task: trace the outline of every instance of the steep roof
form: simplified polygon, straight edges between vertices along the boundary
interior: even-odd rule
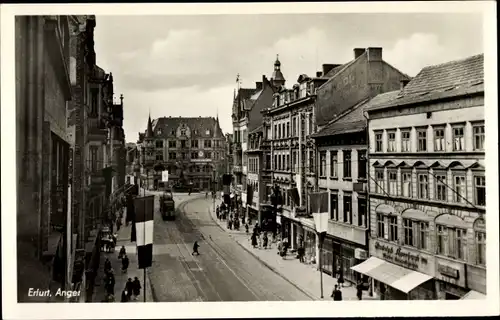
[[[383,104],[396,98],[401,91],[397,90],[380,94],[371,99],[367,99],[359,103],[342,114],[333,120],[320,131],[311,137],[316,138],[335,135],[363,131],[366,127],[366,119],[364,116],[364,112],[371,107]]]
[[[375,106],[369,109],[370,111],[384,109],[388,107],[428,101],[439,99],[484,92],[484,55],[480,54],[463,59],[426,67],[422,69],[416,77],[411,80],[401,92],[396,99],[387,104]]]
[[[172,138],[176,136],[176,134],[172,134],[172,130],[177,131],[181,124],[185,124],[191,131],[191,137],[200,138],[219,137],[223,139],[224,135],[218,123],[216,118],[212,117],[164,117],[153,120],[152,123],[153,133],[155,137],[168,138]],[[158,130],[161,129],[161,134],[158,136]],[[210,130],[210,135],[206,134],[207,130]],[[213,131],[216,127],[218,132]]]

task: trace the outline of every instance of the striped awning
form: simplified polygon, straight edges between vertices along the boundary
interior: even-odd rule
[[[433,277],[419,272],[398,266],[375,257],[370,257],[369,259],[351,268],[353,270],[362,274],[366,275],[390,286],[403,292],[407,293],[409,292],[421,284],[433,278]]]

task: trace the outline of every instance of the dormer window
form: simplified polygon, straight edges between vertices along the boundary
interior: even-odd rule
[[[206,131],[206,135],[210,135],[210,130],[207,129]]]
[[[176,135],[176,133],[175,129],[172,129],[171,133],[172,135]]]
[[[157,135],[161,135],[162,133],[162,129],[158,129],[157,131]]]

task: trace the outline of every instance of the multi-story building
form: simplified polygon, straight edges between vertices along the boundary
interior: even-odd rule
[[[262,174],[265,167],[264,148],[262,145],[264,137],[263,126],[260,126],[248,134],[248,147],[246,152],[248,160],[247,182],[247,203],[248,217],[253,220],[257,219],[258,223],[260,224],[262,220],[262,211],[270,207],[265,205],[266,200],[267,200],[265,196],[266,188]]]
[[[232,191],[244,207],[246,204],[247,193],[246,186],[246,178],[248,170],[248,162],[246,153],[248,144],[248,133],[254,130],[262,124],[262,115],[261,111],[271,103],[275,89],[285,82],[283,75],[280,70],[281,64],[279,60],[276,60],[272,77],[269,81],[266,76],[262,75],[262,82],[256,82],[256,89],[239,88],[233,102],[233,110],[232,114],[233,126],[233,165],[232,172],[234,177],[232,187]]]
[[[68,276],[70,267],[67,249],[71,247],[71,231],[67,231],[67,225],[71,223],[71,210],[68,211],[69,183],[69,154],[71,142],[67,134],[66,104],[71,98],[70,67],[70,28],[72,16],[17,16],[15,20],[16,80],[16,108],[17,192],[17,235],[18,301],[23,302],[47,301],[53,299],[44,297],[34,298],[28,296],[29,288],[67,288],[71,282]]]
[[[169,173],[169,184],[174,185],[183,181],[203,190],[211,190],[213,182],[217,180],[217,175],[223,173],[223,160],[225,153],[225,137],[220,127],[218,118],[209,117],[187,118],[164,117],[153,120],[148,119],[146,132],[139,134],[138,146],[140,150],[141,176],[141,184],[150,189],[162,188],[161,172],[155,170],[160,163]]]
[[[367,109],[369,120],[369,176],[373,177],[370,182],[370,258],[353,269],[372,278],[375,295],[382,296],[386,299],[460,299],[472,292],[476,296],[486,294],[485,165],[485,151],[483,54],[469,58],[424,68],[395,98],[386,103]]]
[[[230,173],[232,172],[233,164],[233,134],[229,133],[225,133],[225,149],[224,168],[224,172],[226,173]]]
[[[369,228],[368,210],[367,183],[369,179],[367,171],[367,120],[364,114],[366,109],[385,102],[395,97],[399,91],[395,91],[378,95],[374,98],[365,100],[344,112],[313,136],[317,149],[318,166],[317,170],[319,191],[329,193],[329,212],[330,216],[327,233],[323,245],[321,265],[321,270],[334,277],[338,277],[341,273],[345,280],[356,283],[358,275],[351,268],[366,259],[368,250]]]

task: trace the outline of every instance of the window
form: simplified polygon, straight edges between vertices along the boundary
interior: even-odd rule
[[[274,139],[277,139],[278,137],[278,131],[276,123],[274,126]]]
[[[295,116],[292,120],[292,134],[293,136],[297,136],[297,119]]]
[[[204,140],[204,148],[211,148],[211,140]]]
[[[98,166],[98,147],[96,146],[90,146],[89,151],[90,166],[91,172],[95,172],[97,170]]]
[[[348,195],[345,194],[344,197],[344,210],[343,221],[346,223],[352,223],[352,198],[350,194]]]
[[[176,130],[174,129],[171,130],[171,135],[175,135],[174,136],[176,135]]]
[[[385,181],[384,176],[384,170],[382,169],[377,169],[375,173],[375,192],[380,194],[383,193],[384,189],[384,185]]]
[[[162,161],[163,159],[163,155],[159,154],[156,154],[156,160],[158,161]]]
[[[162,130],[160,127],[157,131],[157,135],[159,136],[162,135]]]
[[[466,248],[467,244],[467,234],[465,229],[453,228],[448,227],[441,225],[437,225],[438,245],[438,254],[448,256],[453,258],[462,260],[466,260],[466,256],[467,252]]]
[[[156,144],[156,148],[163,148],[163,142],[162,140],[158,140],[154,143]]]
[[[417,151],[422,152],[428,151],[427,150],[427,130],[425,129],[420,129],[417,131],[418,143],[417,147],[418,147]]]
[[[212,152],[205,152],[205,156],[208,160],[209,159],[212,157]]]
[[[376,132],[375,135],[375,152],[382,152],[383,145],[382,136],[383,138],[382,132]]]
[[[292,166],[295,172],[299,171],[298,170],[297,153],[296,151],[293,151],[292,156]]]
[[[273,169],[276,170],[278,169],[277,162],[278,164],[277,155],[274,155]]]
[[[333,178],[337,178],[337,168],[338,164],[337,157],[337,151],[330,151],[330,177]]]
[[[288,155],[290,154],[286,155],[286,170],[289,171],[290,169],[290,155]]]
[[[412,131],[406,130],[405,131],[401,131],[401,151],[404,152],[410,152],[410,148],[411,142],[410,138],[411,132]]]
[[[464,139],[464,127],[462,126],[457,126],[453,128],[453,150],[456,151],[463,151],[465,150]]]
[[[476,256],[477,264],[481,265],[485,265],[486,263],[486,233],[477,231],[475,232],[476,250]]]
[[[320,151],[320,173],[319,173],[321,177],[327,176],[326,175],[326,151],[322,151],[321,153]]]
[[[186,141],[184,140],[179,141],[181,142],[181,148],[186,148]]]
[[[278,139],[281,139],[282,135],[281,130],[281,125],[278,125],[278,137],[277,135]]]
[[[290,122],[287,122],[286,125],[286,136],[289,137],[290,137]]]
[[[308,119],[308,130],[309,134],[313,134],[314,132],[313,123],[313,119],[312,114],[309,114]]]
[[[191,159],[197,159],[198,157],[198,153],[196,152],[192,152],[191,155]]]
[[[169,148],[175,148],[176,146],[176,141],[172,141],[172,140],[168,142]]]
[[[334,220],[338,220],[338,194],[332,192],[330,196],[330,219]]]
[[[285,138],[286,136],[285,123],[282,123],[282,138]]]
[[[170,152],[169,155],[169,159],[176,159],[176,153],[174,152]]]
[[[358,226],[365,227],[367,227],[368,226],[367,221],[367,208],[366,199],[364,198],[358,198]]]
[[[279,171],[280,170],[282,169],[281,156],[282,155],[278,155],[278,163],[277,167]]]
[[[397,242],[398,240],[398,218],[395,216],[390,216],[389,219],[389,241]]]
[[[396,150],[396,132],[394,131],[392,131],[387,133],[388,137],[388,142],[387,151],[390,152],[395,152]]]
[[[429,226],[428,222],[416,221],[408,219],[403,219],[404,235],[404,244],[409,246],[413,246],[420,249],[428,249],[429,233]]]
[[[344,161],[343,168],[344,169],[343,176],[345,178],[350,178],[351,176],[351,151],[343,151],[343,163]]]
[[[474,179],[475,205],[485,206],[486,202],[485,201],[486,190],[484,189],[486,188],[485,183],[485,176],[475,176]]]
[[[474,150],[484,150],[485,138],[485,129],[484,124],[476,124],[478,125],[473,125],[473,128]]]
[[[407,197],[412,197],[412,175],[411,171],[406,171],[401,173],[402,194],[402,196]]]
[[[438,173],[434,175],[436,184],[435,191],[435,199],[441,201],[447,201],[447,195],[446,178],[446,174],[444,173]]]
[[[300,131],[301,129],[301,135],[303,139],[305,135],[305,120],[301,115],[300,119],[301,117],[300,121],[301,125]]]
[[[434,131],[434,150],[437,151],[444,151],[445,149],[445,138],[444,134],[445,132],[444,128],[435,128]]]
[[[366,150],[358,150],[358,179],[366,179],[367,167],[366,169],[367,163],[366,154]]]
[[[379,213],[377,215],[377,237],[380,238],[385,238],[385,226],[384,215]]]
[[[428,191],[429,188],[428,183],[428,174],[426,173],[419,173],[418,176],[418,194],[417,196],[422,199],[428,199],[429,196]]]
[[[206,135],[210,135],[211,132],[208,128],[206,131]]]
[[[315,161],[315,154],[313,150],[309,150],[309,172],[312,173],[316,172],[316,169],[317,165]]]
[[[456,175],[454,176],[455,202],[460,203],[465,203],[466,201],[466,180],[464,175]]]
[[[389,178],[389,194],[395,196],[397,196],[397,171],[392,171],[392,170],[388,172]]]

